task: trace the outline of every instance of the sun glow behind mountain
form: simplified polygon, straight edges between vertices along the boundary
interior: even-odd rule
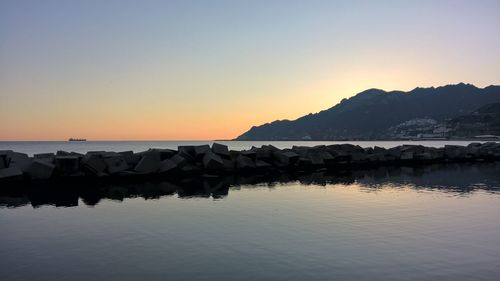
[[[3,1],[0,7],[0,140],[54,140],[77,136],[93,139],[210,139],[234,138],[254,125],[278,119],[291,119],[328,108],[345,98],[369,88],[406,91],[414,88],[468,82],[480,87],[499,83],[500,37],[497,28],[500,24],[499,1],[416,1],[410,2],[370,1],[108,1]]]

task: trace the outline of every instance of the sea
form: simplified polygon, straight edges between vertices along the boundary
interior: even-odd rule
[[[500,163],[463,163],[407,167],[381,167],[376,169],[325,171],[301,174],[286,174],[264,177],[250,176],[204,177],[181,180],[156,180],[141,182],[99,183],[76,183],[59,185],[15,187],[0,184],[0,280],[288,280],[500,280]],[[116,151],[142,151],[151,148],[176,148],[180,145],[203,144],[212,142],[172,141],[89,141],[85,142],[0,142],[0,150],[10,149],[31,155],[60,150],[81,152],[105,150]],[[339,142],[221,142],[231,149],[241,150],[270,143],[280,148],[302,145],[309,146]],[[448,144],[466,145],[470,142],[447,141],[409,142],[404,143],[439,147]],[[404,142],[350,142],[364,146],[392,147]]]

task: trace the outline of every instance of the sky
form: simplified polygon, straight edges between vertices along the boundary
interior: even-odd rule
[[[72,136],[92,140],[203,140],[235,138],[253,126],[279,119],[292,119],[329,108],[340,101],[366,89],[402,90],[466,82],[481,87],[500,83],[500,1],[438,1],[293,1],[255,0],[251,1],[185,0],[174,1],[122,0],[66,0],[56,1],[0,0],[0,140],[65,140]]]

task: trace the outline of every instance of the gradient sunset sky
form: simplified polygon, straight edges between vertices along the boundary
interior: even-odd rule
[[[70,137],[107,140],[122,139],[144,140],[148,139],[177,140],[234,138],[252,126],[279,119],[292,119],[331,107],[342,99],[369,88],[379,88],[387,90],[410,90],[416,87],[436,86],[466,82],[481,87],[500,83],[500,1],[234,1],[143,1],[107,0],[51,1],[0,0],[0,140],[64,140]]]

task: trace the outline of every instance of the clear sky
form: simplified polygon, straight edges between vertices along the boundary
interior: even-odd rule
[[[177,140],[234,138],[252,126],[278,119],[292,119],[331,107],[342,99],[368,88],[410,90],[418,86],[436,86],[466,82],[482,87],[492,84],[500,84],[500,0],[492,1],[473,0],[467,1],[300,1],[282,0],[223,1],[71,0],[52,1],[0,0],[0,140],[64,140],[70,137],[84,137],[90,139],[173,139]]]

